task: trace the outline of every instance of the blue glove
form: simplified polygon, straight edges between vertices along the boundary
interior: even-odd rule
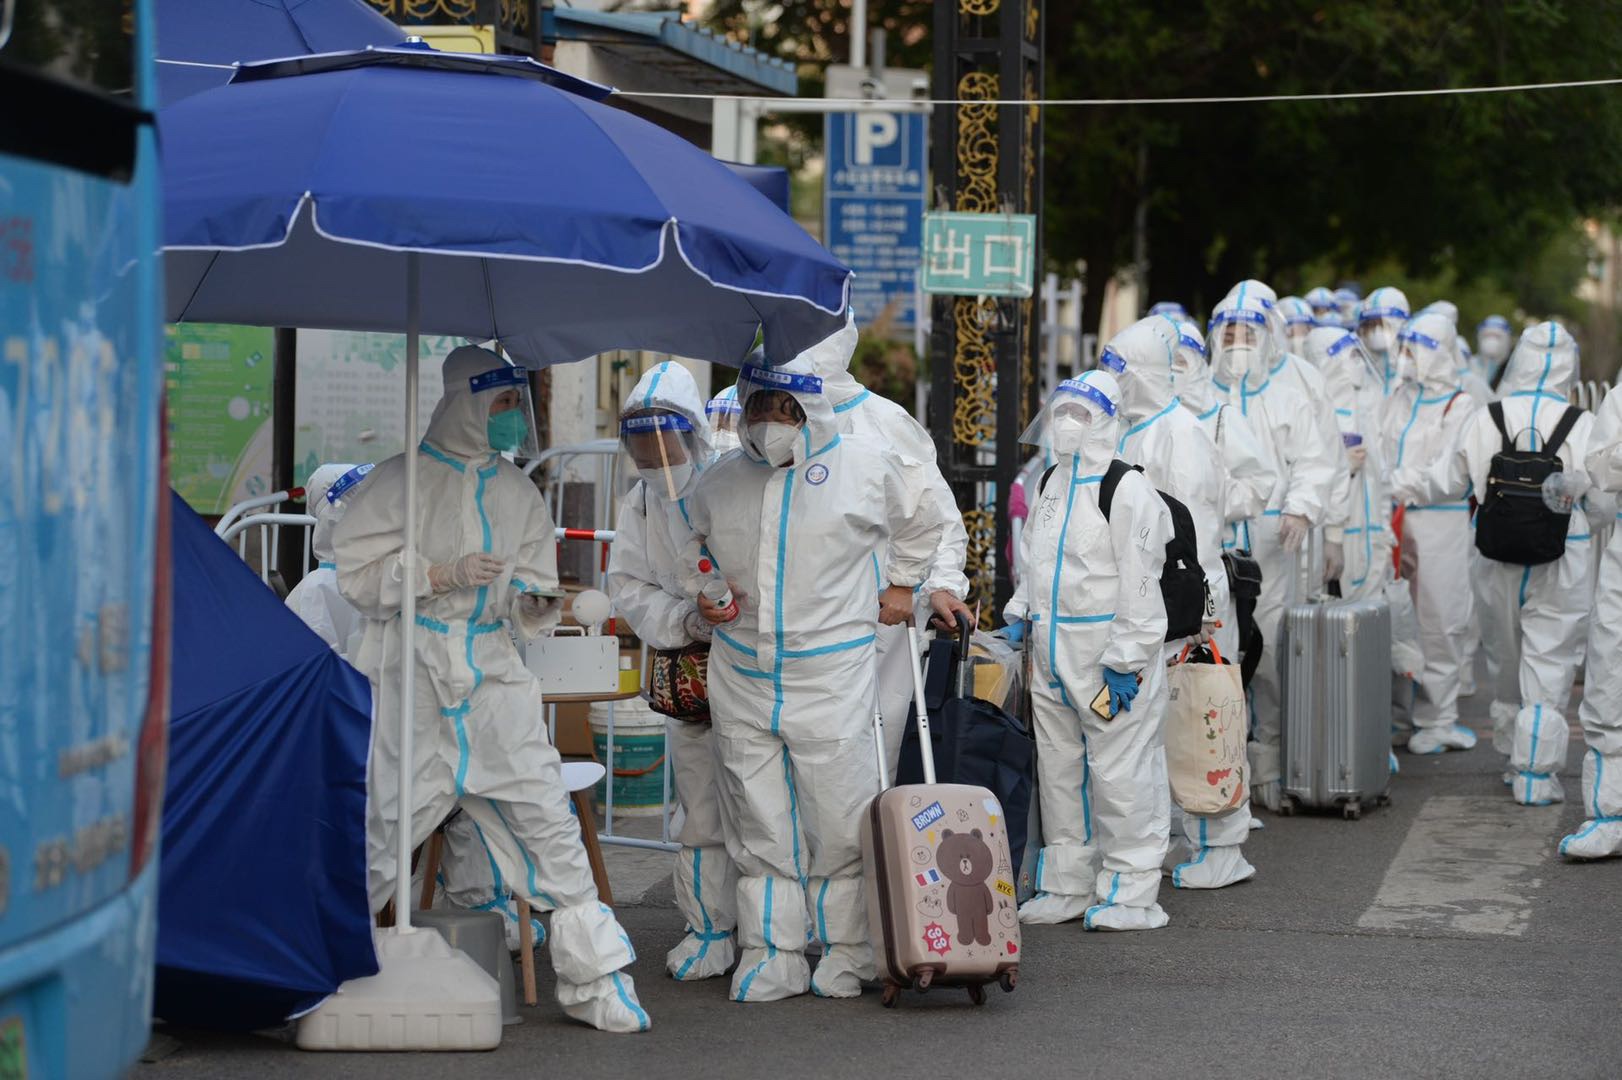
[[[1027,620],[1021,620],[1016,622],[1007,624],[1003,629],[1004,638],[1012,643],[1021,643],[1026,635]]]
[[[1103,671],[1104,680],[1110,694],[1110,708],[1112,716],[1123,710],[1131,712],[1131,706],[1140,689],[1137,678],[1134,674],[1117,672],[1106,667]]]

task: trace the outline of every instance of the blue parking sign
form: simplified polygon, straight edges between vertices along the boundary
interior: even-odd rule
[[[865,326],[890,307],[896,332],[910,334],[916,322],[914,287],[920,261],[923,213],[928,185],[926,116],[906,113],[860,112],[827,114],[825,121],[826,171],[824,217],[826,246],[855,272],[851,295],[858,321]]]

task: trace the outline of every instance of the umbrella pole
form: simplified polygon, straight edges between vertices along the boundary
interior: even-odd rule
[[[411,932],[410,899],[413,806],[413,723],[415,707],[415,660],[417,539],[415,533],[418,505],[418,455],[416,443],[419,419],[418,391],[419,373],[420,283],[419,254],[410,252],[406,260],[407,317],[406,322],[406,352],[405,453],[406,500],[402,568],[406,586],[402,606],[402,653],[399,788],[399,821],[397,841],[397,876],[395,892],[395,926],[397,934]]]

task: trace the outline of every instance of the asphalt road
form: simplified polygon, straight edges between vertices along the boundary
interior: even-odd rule
[[[876,992],[846,1002],[810,998],[750,1007],[726,1001],[726,980],[679,986],[663,974],[662,956],[681,934],[681,918],[654,890],[645,906],[620,909],[640,955],[633,974],[655,1030],[641,1036],[608,1036],[571,1024],[550,1001],[550,966],[542,961],[542,1000],[492,1053],[463,1055],[319,1055],[296,1050],[285,1032],[236,1037],[172,1030],[180,1045],[135,1077],[457,1077],[565,1076],[570,1078],[939,1076],[1000,1077],[1614,1077],[1622,1074],[1622,861],[1565,864],[1554,844],[1579,822],[1581,735],[1573,733],[1564,806],[1529,810],[1510,803],[1489,738],[1471,752],[1424,759],[1404,756],[1390,806],[1350,823],[1335,817],[1272,817],[1248,845],[1258,878],[1218,893],[1161,891],[1172,925],[1156,933],[1086,934],[1076,925],[1026,928],[1020,986],[976,1009],[961,990],[906,995],[898,1010],[881,1009]],[[1479,697],[1466,702],[1468,716],[1486,708]]]

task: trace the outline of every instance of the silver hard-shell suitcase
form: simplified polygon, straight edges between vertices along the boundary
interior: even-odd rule
[[[1287,606],[1279,628],[1283,708],[1282,737],[1284,812],[1295,808],[1340,809],[1345,818],[1357,819],[1365,807],[1389,802],[1391,697],[1391,614],[1384,599],[1342,600],[1321,595],[1321,589],[1302,589],[1307,600]]]

